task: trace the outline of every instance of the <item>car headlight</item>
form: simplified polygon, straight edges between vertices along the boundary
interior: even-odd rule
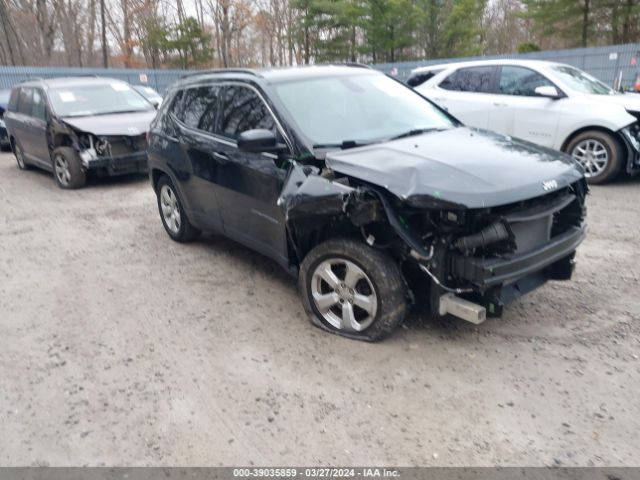
[[[6,128],[6,125],[4,120],[2,119],[0,119],[0,127],[2,128]]]

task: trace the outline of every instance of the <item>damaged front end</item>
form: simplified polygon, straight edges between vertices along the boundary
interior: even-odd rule
[[[145,134],[125,135],[100,135],[84,131],[63,123],[56,136],[55,146],[64,145],[73,147],[77,152],[85,171],[95,171],[111,176],[132,173],[143,173],[147,171],[147,140]]]
[[[629,160],[627,163],[627,173],[634,175],[638,174],[640,171],[640,112],[628,111],[628,113],[637,119],[635,122],[620,130],[619,132],[623,140],[626,147]]]
[[[298,264],[313,245],[333,236],[359,236],[371,247],[383,249],[397,261],[402,269],[410,299],[415,303],[427,304],[433,316],[451,314],[475,323],[481,323],[488,316],[500,316],[505,305],[550,280],[567,280],[573,273],[575,250],[585,237],[585,199],[588,189],[583,178],[542,196],[489,208],[471,208],[432,197],[408,198],[402,199],[382,188],[352,177],[342,176],[327,168],[323,169],[294,163],[278,203],[284,210],[291,247]]]

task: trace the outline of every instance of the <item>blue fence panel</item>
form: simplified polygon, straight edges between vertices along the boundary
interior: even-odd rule
[[[40,78],[48,78],[70,76],[96,76],[107,77],[126,81],[132,84],[138,84],[150,86],[163,94],[171,84],[188,72],[181,70],[124,69],[80,68],[52,67],[22,67],[0,66],[0,89],[9,89],[15,84],[29,79]]]
[[[640,43],[610,46],[535,52],[521,54],[512,54],[429,60],[381,64],[372,65],[376,69],[388,73],[394,72],[399,79],[406,80],[414,68],[431,65],[486,59],[537,59],[569,64],[588,72],[611,86],[619,84],[626,87],[632,86],[640,70]],[[0,89],[10,88],[16,83],[32,78],[48,78],[64,76],[81,76],[94,75],[121,79],[133,84],[141,84],[151,86],[162,94],[174,81],[189,72],[182,70],[123,69],[48,67],[18,67],[0,66]]]

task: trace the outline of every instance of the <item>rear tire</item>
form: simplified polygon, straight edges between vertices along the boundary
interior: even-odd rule
[[[368,341],[377,341],[388,337],[405,318],[406,310],[405,288],[400,269],[395,260],[382,251],[374,249],[363,243],[347,239],[333,239],[320,244],[311,250],[304,259],[300,267],[298,286],[305,310],[314,325],[325,330],[350,338]]]
[[[592,184],[600,184],[608,182],[614,179],[620,172],[623,166],[625,159],[625,155],[624,150],[618,139],[608,133],[597,130],[590,130],[581,133],[572,139],[564,150],[583,167],[587,181]]]
[[[158,181],[156,189],[157,201],[160,216],[165,230],[170,237],[175,241],[183,243],[188,242],[199,236],[201,232],[197,228],[193,227],[188,218],[182,202],[171,180],[167,175],[163,175]]]
[[[83,187],[86,183],[86,172],[83,171],[81,161],[77,153],[73,148],[67,147],[59,147],[53,151],[52,159],[53,173],[55,179],[59,187],[63,189],[77,189]]]
[[[14,141],[14,154],[16,158],[18,168],[21,170],[28,170],[32,167],[26,162],[23,151],[21,147],[17,141]]]

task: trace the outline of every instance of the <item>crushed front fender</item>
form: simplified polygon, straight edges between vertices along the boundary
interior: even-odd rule
[[[277,204],[283,209],[286,221],[317,216],[343,214],[349,197],[356,192],[356,189],[337,181],[326,178],[319,175],[319,171],[316,167],[304,166],[293,162]]]

